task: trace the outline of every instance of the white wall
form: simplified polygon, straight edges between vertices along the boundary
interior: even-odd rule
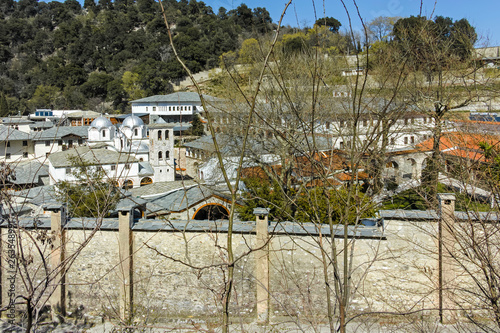
[[[33,143],[31,140],[27,140],[27,146],[24,146],[22,142],[26,140],[10,140],[7,142],[0,142],[0,161],[10,162],[14,162],[32,159],[34,158],[34,152]],[[7,158],[7,154],[10,154],[10,158]],[[27,153],[27,156],[24,154]]]

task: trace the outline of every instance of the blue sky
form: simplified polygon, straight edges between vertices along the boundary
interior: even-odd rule
[[[476,27],[476,32],[482,37],[477,46],[487,45],[492,46],[500,46],[500,1],[496,0],[436,0],[423,0],[422,13],[427,16],[441,15],[450,17],[455,20],[467,18],[472,25]],[[293,26],[312,26],[317,17],[331,16],[339,20],[344,27],[348,27],[348,19],[340,0],[294,0],[285,15],[283,23]],[[420,8],[420,1],[416,0],[358,0],[357,2],[361,17],[367,22],[379,16],[400,16],[405,17],[419,14]],[[204,0],[206,4],[211,6],[216,13],[220,6],[228,10],[233,9],[244,3],[251,8],[264,7],[269,11],[274,22],[278,22],[280,16],[287,1],[283,0],[248,0],[244,1],[236,0]],[[352,0],[345,0],[346,5],[351,14],[352,24],[355,29],[360,29],[361,25]],[[316,15],[314,10],[313,3],[316,9]]]

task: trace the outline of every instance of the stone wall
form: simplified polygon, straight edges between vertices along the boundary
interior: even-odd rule
[[[158,227],[154,230],[132,230],[133,320],[148,324],[196,317],[204,322],[217,322],[220,318],[224,286],[227,281],[227,234],[223,228],[184,229],[169,227]],[[235,265],[234,291],[230,310],[237,319],[256,320],[257,288],[264,285],[257,277],[256,260],[262,258],[258,251],[265,251],[269,259],[269,317],[271,321],[280,321],[284,317],[312,322],[326,322],[327,307],[325,273],[334,295],[336,275],[343,277],[343,239],[330,237],[324,230],[312,229],[305,230],[301,224],[295,232],[277,231],[269,226],[269,242],[258,246],[254,223],[247,223],[244,228],[237,226],[238,232],[233,235],[233,248],[237,259]],[[385,222],[383,235],[374,231],[372,235],[348,239],[348,258],[354,258],[352,262],[351,313],[368,313],[375,312],[436,314],[438,306],[438,266],[436,237],[438,230],[438,221],[413,221],[391,220]],[[64,301],[69,312],[80,311],[90,318],[108,318],[118,321],[122,316],[120,309],[121,290],[127,275],[120,260],[119,249],[127,245],[122,242],[117,229],[102,229],[67,228],[66,233],[66,297]],[[42,267],[41,258],[27,239],[25,248],[33,252],[33,269]],[[46,258],[55,250],[45,243],[40,247]],[[39,269],[37,279],[43,282],[43,272]],[[159,221],[147,220],[140,222],[153,224]],[[8,285],[2,274],[2,286]],[[34,235],[41,230],[27,230]],[[471,283],[462,276],[461,283]],[[51,281],[51,291],[58,281]],[[1,239],[5,243],[6,228]],[[5,291],[1,302],[5,304]]]

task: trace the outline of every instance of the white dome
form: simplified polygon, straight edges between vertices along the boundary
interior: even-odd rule
[[[99,129],[112,127],[113,125],[109,119],[103,116],[100,116],[95,119],[94,119],[90,125],[91,128],[95,128]]]
[[[134,115],[129,115],[131,116],[126,117],[122,125],[123,127],[127,127],[132,128],[144,125],[144,123],[141,118],[138,117]]]

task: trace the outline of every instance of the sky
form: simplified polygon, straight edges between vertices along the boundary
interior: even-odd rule
[[[439,15],[452,18],[454,20],[465,18],[474,26],[480,38],[476,46],[500,46],[500,0],[423,0],[422,7],[422,14],[428,17],[433,17]],[[288,25],[296,27],[312,26],[316,19],[327,16],[337,18],[342,24],[342,28],[347,28],[350,24],[341,0],[293,0],[287,10],[283,19],[283,25]],[[366,23],[379,16],[396,16],[407,17],[412,15],[417,16],[420,12],[420,1],[416,0],[357,0],[360,15]],[[287,2],[286,0],[203,0],[207,5],[211,6],[215,13],[221,6],[229,10],[237,8],[241,3],[245,3],[249,8],[264,7],[270,12],[273,22],[277,23]],[[349,11],[353,28],[361,31],[361,24],[352,0],[343,0]]]

